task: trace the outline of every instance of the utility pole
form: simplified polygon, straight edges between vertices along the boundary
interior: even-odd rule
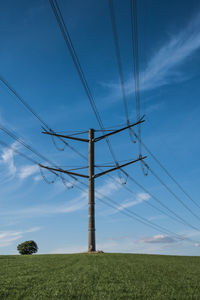
[[[95,232],[95,196],[94,191],[95,193],[95,188],[94,183],[95,185],[94,174],[94,131],[93,129],[89,129],[89,186],[88,205],[88,251],[96,251]]]
[[[127,126],[114,131],[112,130],[108,133],[95,138],[94,134],[95,130],[93,129],[89,129],[89,138],[87,139],[79,138],[74,136],[70,136],[58,134],[51,131],[46,130],[42,133],[62,138],[70,139],[75,140],[81,142],[85,142],[89,144],[89,150],[88,163],[89,163],[88,167],[89,171],[88,175],[76,173],[69,170],[64,170],[60,168],[53,168],[48,166],[40,165],[40,167],[47,169],[51,171],[59,172],[74,176],[82,177],[88,179],[88,252],[95,252],[96,250],[95,224],[95,179],[99,177],[108,173],[129,165],[144,159],[147,157],[140,157],[134,160],[121,165],[116,165],[112,168],[102,172],[95,174],[95,143],[114,134],[118,133],[144,122],[143,117],[137,122]]]

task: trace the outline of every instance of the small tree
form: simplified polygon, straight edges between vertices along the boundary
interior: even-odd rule
[[[37,242],[35,242],[32,240],[28,241],[26,241],[22,243],[17,246],[17,249],[21,255],[30,255],[37,252],[38,251],[38,247],[36,243]]]

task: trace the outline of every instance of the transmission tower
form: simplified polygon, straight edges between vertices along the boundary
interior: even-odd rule
[[[89,145],[89,149],[88,162],[89,170],[88,175],[78,173],[66,170],[59,168],[54,168],[40,164],[40,167],[53,171],[68,174],[74,176],[82,177],[88,179],[88,252],[95,252],[96,250],[95,222],[95,179],[108,173],[129,165],[137,162],[146,158],[146,156],[144,157],[140,156],[136,159],[120,165],[117,163],[114,167],[102,172],[98,173],[95,172],[95,143],[109,137],[109,136],[113,135],[130,128],[144,122],[143,117],[137,122],[129,125],[120,129],[111,131],[109,133],[101,135],[102,136],[95,137],[95,129],[89,129],[89,135],[88,139],[81,138],[73,136],[64,135],[58,134],[54,132],[48,131],[46,130],[42,133],[62,138],[71,139],[76,141],[88,143]]]

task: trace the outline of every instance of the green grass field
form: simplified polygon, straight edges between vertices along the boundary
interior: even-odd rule
[[[91,300],[110,299],[149,299],[181,299],[200,299],[200,257],[182,257],[150,255],[118,254],[76,254],[72,255],[44,255],[22,256],[0,256],[0,299],[63,299],[93,299]]]

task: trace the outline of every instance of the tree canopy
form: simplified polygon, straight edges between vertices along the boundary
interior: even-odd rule
[[[30,241],[26,241],[22,243],[17,246],[17,249],[21,255],[30,255],[36,253],[38,251],[38,247],[35,241],[31,240]]]

